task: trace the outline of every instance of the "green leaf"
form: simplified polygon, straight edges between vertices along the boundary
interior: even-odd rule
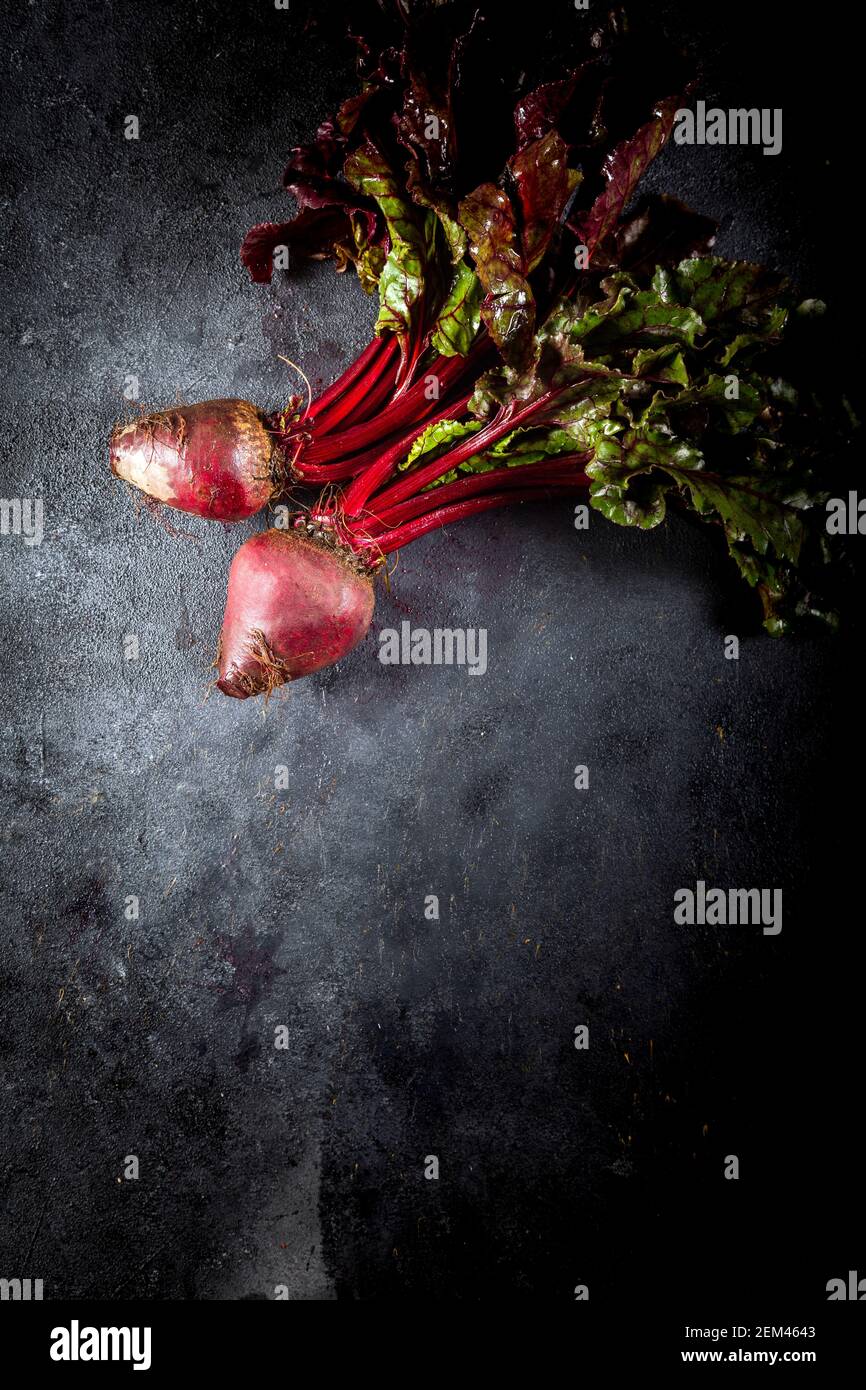
[[[462,439],[481,430],[482,424],[480,420],[439,420],[418,436],[406,457],[399,465],[399,470],[401,474],[422,459],[426,463],[433,463],[437,453],[441,453],[451,445]]]
[[[660,407],[675,421],[680,412],[698,406],[704,406],[713,411],[713,423],[718,427],[731,432],[739,432],[752,425],[763,406],[763,400],[755,385],[742,377],[724,377],[712,374],[702,383],[696,384],[673,399],[661,397],[658,401]]]
[[[445,207],[444,201],[431,199],[429,205],[435,212],[443,229],[450,252],[452,262],[456,267],[463,259],[468,247],[468,239],[465,232],[458,222]]]
[[[666,302],[689,306],[710,326],[721,320],[733,321],[765,336],[778,331],[785,318],[779,319],[780,306],[778,301],[785,282],[761,266],[741,261],[728,262],[717,257],[703,257],[684,260],[673,271],[657,270],[653,280],[653,289]]]
[[[357,253],[354,262],[359,280],[366,293],[372,294],[378,286],[386,258],[386,250],[379,245],[370,242],[368,236],[368,220],[357,214],[352,214],[350,219]]]
[[[770,544],[779,558],[797,564],[803,535],[802,519],[791,506],[768,495],[762,495],[756,489],[756,480],[752,478],[722,478],[697,474],[684,480],[696,510],[704,516],[714,511],[722,520],[732,554],[738,558],[734,548],[746,540],[758,555],[764,556]]]
[[[425,281],[426,255],[414,244],[401,240],[395,240],[384,264],[379,280],[380,310],[375,327],[377,334],[386,331],[404,333],[410,330],[413,320],[413,310],[424,291]]]
[[[557,408],[556,415],[557,424],[568,431],[574,451],[586,451],[598,448],[606,438],[620,433],[626,428],[627,419],[613,413],[622,398],[624,383],[616,378],[597,378],[581,389],[580,395]]]
[[[465,261],[461,261],[456,268],[451,288],[439,313],[432,335],[431,342],[434,349],[443,356],[467,356],[479,328],[481,317],[482,286],[476,274]]]
[[[778,281],[756,267],[714,259],[682,261],[674,270],[656,270],[650,288],[622,271],[601,282],[604,298],[592,304],[578,298],[557,303],[536,332],[523,362],[490,370],[479,382],[470,409],[489,420],[504,405],[518,414],[525,404],[537,407],[525,435],[515,431],[466,468],[552,457],[561,452],[589,452],[590,503],[616,523],[650,529],[662,523],[671,498],[722,532],[740,573],[762,596],[768,630],[779,631],[802,615],[832,619],[832,605],[812,593],[826,594],[825,563],[814,565],[823,532],[822,500],[827,494],[824,429],[811,423],[814,393],[808,375],[802,383],[779,374],[768,356],[786,325],[787,307],[770,296]]]
[[[635,355],[632,362],[632,371],[639,376],[645,376],[674,383],[685,387],[689,387],[689,376],[681,350],[675,343],[656,349],[641,349]]]
[[[752,347],[765,347],[769,341],[774,341],[780,339],[789,311],[785,306],[776,305],[768,312],[763,330],[759,332],[747,332],[738,334],[721,352],[718,359],[721,365],[729,365],[735,356]]]
[[[587,465],[586,471],[590,479],[590,504],[618,524],[652,529],[664,520],[666,513],[666,493],[672,484],[669,477],[648,476],[655,470],[689,470],[699,468],[703,460],[700,452],[662,430],[646,428],[630,431],[620,439],[608,437],[599,443],[594,461]]]
[[[596,357],[607,355],[623,345],[655,347],[674,342],[694,348],[697,337],[705,331],[704,321],[694,309],[664,299],[656,289],[638,290],[628,276],[621,273],[604,280],[603,287],[609,296],[606,300],[587,309],[571,326],[571,341],[582,343],[588,355]]]
[[[346,159],[344,170],[346,178],[355,189],[378,203],[385,218],[391,238],[411,242],[419,238],[419,224],[416,209],[406,195],[400,178],[377,148],[368,140]]]
[[[569,430],[561,428],[541,429],[522,427],[511,432],[485,453],[485,459],[494,461],[495,466],[521,467],[561,455],[568,455],[577,451],[574,438]]]
[[[344,169],[348,181],[361,193],[376,200],[384,215],[390,239],[390,249],[379,276],[380,311],[376,326],[376,332],[408,333],[412,328],[424,291],[437,225],[435,214],[428,210],[421,211],[407,198],[399,178],[376,147],[368,141],[347,158]]]
[[[659,427],[643,427],[628,432],[622,439],[606,439],[597,447],[595,460],[586,466],[591,479],[590,502],[619,524],[655,526],[665,515],[664,493],[669,485],[665,481],[654,478],[647,503],[646,484],[635,487],[635,480],[657,469],[674,481],[700,516],[722,522],[731,551],[745,575],[749,578],[748,552],[741,549],[744,543],[758,556],[765,556],[771,545],[778,559],[797,564],[803,533],[802,521],[792,503],[778,491],[777,483],[762,488],[760,478],[723,475],[706,470],[703,453]]]

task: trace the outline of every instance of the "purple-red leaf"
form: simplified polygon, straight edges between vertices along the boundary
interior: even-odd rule
[[[334,256],[344,266],[354,253],[354,239],[350,220],[345,210],[338,208],[306,208],[289,222],[258,224],[246,234],[240,250],[240,258],[254,282],[265,283],[271,280],[274,268],[274,254],[280,245],[288,248],[289,264]]]
[[[508,166],[516,190],[521,216],[520,242],[523,275],[529,275],[546,253],[577,181],[577,175],[568,168],[568,148],[554,129],[544,136],[528,145],[511,159]]]
[[[283,185],[296,199],[300,209],[342,208],[347,213],[358,213],[364,220],[367,243],[375,241],[377,220],[375,206],[371,199],[360,196],[341,176],[344,162],[349,149],[346,139],[339,134],[333,122],[328,120],[319,127],[315,142],[293,149],[283,176]]]
[[[519,149],[557,129],[573,98],[578,81],[584,70],[585,65],[565,78],[543,84],[520,99],[515,109],[514,120]]]
[[[618,145],[605,159],[601,170],[607,186],[579,223],[579,235],[588,249],[590,262],[598,266],[614,264],[616,259],[614,236],[619,220],[643,175],[665,144],[672,130],[676,113],[681,103],[680,96],[672,96],[656,105],[653,118],[639,129],[636,134]]]

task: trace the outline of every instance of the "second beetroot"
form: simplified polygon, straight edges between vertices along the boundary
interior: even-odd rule
[[[240,699],[269,692],[278,686],[340,660],[362,640],[369,628],[374,606],[373,585],[351,553],[330,542],[319,542],[297,532],[272,529],[251,537],[236,553],[230,570],[226,608],[220,642],[218,690]]]

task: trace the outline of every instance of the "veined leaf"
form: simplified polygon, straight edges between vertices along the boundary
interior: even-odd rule
[[[466,356],[474,342],[481,320],[481,306],[483,291],[479,277],[464,260],[456,266],[451,287],[435,323],[431,340],[433,348],[443,356]]]

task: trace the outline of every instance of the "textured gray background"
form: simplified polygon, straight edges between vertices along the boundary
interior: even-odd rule
[[[418,542],[403,554],[366,643],[340,665],[264,704],[207,696],[230,556],[257,523],[229,530],[171,515],[175,536],[108,476],[105,442],[132,371],[151,405],[237,393],[273,408],[294,385],[277,352],[327,380],[366,342],[374,310],[353,279],[324,266],[270,289],[248,284],[236,254],[245,229],[287,207],[277,186],[284,156],[347,90],[349,53],[265,4],[94,4],[73,0],[4,15],[6,33],[2,496],[43,496],[47,537],[39,549],[0,537],[2,571],[2,1048],[0,1276],[44,1277],[47,1297],[264,1298],[286,1282],[294,1298],[569,1296],[577,1281],[611,1302],[647,1284],[673,1303],[689,1289],[795,1290],[812,1300],[863,1251],[845,1216],[855,1188],[847,1104],[856,1052],[852,942],[856,819],[838,810],[860,773],[849,677],[858,640],[774,642],[762,635],[713,539],[677,519],[650,536],[628,534],[595,517],[588,534],[573,531],[567,504],[488,516]],[[827,174],[806,104],[786,129],[786,152],[668,150],[651,181],[723,219],[719,249],[796,271],[809,292],[828,293],[829,235],[818,208]],[[753,929],[674,929],[671,895],[700,876],[715,884],[783,887],[786,925],[776,940]],[[401,621],[488,628],[489,672],[381,667],[376,632]],[[726,101],[775,105],[773,44],[741,59],[729,17],[690,21]],[[743,1181],[721,1181],[722,1156],[740,1154]],[[725,633],[741,635],[740,662],[722,659]],[[140,635],[141,660],[123,661],[123,634]],[[141,1180],[121,1182],[123,1157],[139,1155]],[[573,1051],[573,1029],[590,1024],[591,1053]],[[591,791],[572,790],[577,762],[591,766]],[[128,112],[141,117],[140,142],[121,138]],[[141,896],[141,921],[124,921],[125,895]],[[424,920],[423,897],[439,894],[441,921]],[[423,1180],[424,1155],[440,1157],[440,1182]],[[289,790],[274,791],[274,766],[291,768]],[[290,1028],[290,1050],[272,1047],[278,1023]]]

